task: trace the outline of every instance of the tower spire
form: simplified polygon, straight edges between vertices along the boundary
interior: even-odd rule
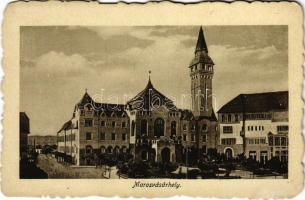
[[[149,82],[150,80],[151,70],[148,71],[149,75]]]
[[[151,77],[151,70],[148,71],[149,75],[149,79],[146,87],[148,88],[152,88],[153,86],[151,82],[150,75]]]
[[[195,53],[199,51],[203,51],[208,52],[208,50],[205,39],[202,27],[201,25],[199,32],[197,43],[195,51]]]

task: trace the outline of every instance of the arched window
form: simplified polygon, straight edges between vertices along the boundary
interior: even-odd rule
[[[141,156],[142,160],[148,160],[148,152],[145,150],[144,149],[141,153]]]
[[[114,153],[117,154],[121,153],[120,152],[120,150],[119,146],[116,146],[114,149]]]
[[[141,127],[140,128],[142,129],[140,129],[142,137],[143,135],[147,135],[147,120],[146,119],[142,119],[141,122]]]
[[[121,150],[122,150],[123,153],[127,153],[127,147],[125,146],[123,146]]]
[[[107,153],[113,153],[113,149],[112,146],[108,146],[107,151]]]
[[[176,134],[176,121],[172,121],[171,124],[171,136],[177,135]]]
[[[203,124],[202,127],[202,131],[205,132],[206,132],[208,128],[207,125],[208,124]]]
[[[158,118],[155,120],[154,127],[154,135],[158,137],[163,136],[164,136],[164,120],[162,118]]]
[[[132,121],[131,126],[131,136],[134,136],[135,134],[135,123],[136,122]]]
[[[100,150],[102,154],[106,153],[106,149],[103,145],[102,147],[101,145]]]
[[[93,150],[92,146],[88,145],[85,147],[85,150],[86,154],[90,154],[94,151]]]

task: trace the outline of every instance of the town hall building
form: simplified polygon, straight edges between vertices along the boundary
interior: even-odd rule
[[[118,154],[127,152],[133,155],[135,160],[147,160],[159,162],[171,162],[184,163],[186,154],[190,155],[195,159],[199,159],[210,151],[215,151],[217,146],[217,130],[218,126],[217,119],[212,106],[212,83],[214,72],[214,64],[208,53],[207,46],[202,28],[200,28],[197,43],[192,61],[188,67],[190,73],[191,85],[192,109],[190,110],[177,108],[172,100],[168,98],[154,87],[153,82],[150,77],[144,89],[133,98],[123,105],[110,104],[95,102],[86,91],[81,100],[75,105],[73,114],[70,120],[63,124],[57,134],[57,138],[58,152],[71,158],[71,162],[77,165],[94,165],[94,156],[104,154]]]

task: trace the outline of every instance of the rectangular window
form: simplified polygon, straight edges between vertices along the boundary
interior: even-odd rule
[[[112,121],[112,127],[115,127],[116,123],[115,121]]]
[[[105,121],[101,121],[101,126],[104,127],[105,127]]]
[[[248,131],[250,131],[250,126],[248,126]]]
[[[203,137],[203,142],[206,142],[207,140],[207,134],[204,134]]]
[[[183,141],[187,141],[187,135],[185,133],[183,136]]]
[[[231,122],[231,114],[229,114],[228,117],[228,122]]]
[[[256,151],[249,151],[249,158],[253,159],[251,160],[256,160]]]
[[[262,126],[262,130],[264,130],[264,126]]]
[[[92,136],[91,132],[86,132],[86,140],[92,140]]]
[[[194,142],[195,140],[195,134],[191,134],[191,141]]]
[[[126,126],[126,122],[122,122],[122,128],[125,128]]]
[[[255,131],[257,131],[257,126],[255,126]]]
[[[251,131],[253,131],[253,126],[251,126]]]
[[[205,154],[207,153],[207,148],[204,144],[202,147],[202,151],[204,155]]]
[[[254,140],[252,139],[248,139],[248,144],[254,144]]]
[[[223,133],[233,133],[233,127],[231,126],[223,126]]]
[[[116,140],[116,135],[117,134],[113,133],[111,135],[111,140]]]
[[[183,130],[186,131],[187,129],[187,125],[185,123],[183,126]]]
[[[261,138],[260,140],[260,144],[265,144],[266,143],[266,139],[265,138]]]
[[[128,134],[122,134],[122,140],[125,141],[126,141],[126,135]]]
[[[277,126],[277,132],[287,132],[288,130],[288,126],[284,125],[282,126]]]
[[[239,121],[239,117],[238,114],[235,114],[235,122],[238,122]]]
[[[275,137],[275,146],[280,146],[280,138],[279,137]]]
[[[236,143],[236,139],[234,138],[225,138],[227,139],[222,139],[222,144],[225,145],[234,145]]]
[[[225,115],[223,113],[222,118],[222,122],[225,122]]]
[[[106,138],[106,137],[105,133],[100,133],[100,140],[105,140]]]
[[[286,138],[285,137],[281,137],[281,146],[287,146],[286,143]]]
[[[85,127],[92,127],[92,121],[94,120],[90,119],[85,119]]]

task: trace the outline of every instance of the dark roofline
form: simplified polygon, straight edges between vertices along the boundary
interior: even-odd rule
[[[63,130],[70,130],[72,126],[72,121],[70,120],[66,122],[62,125],[62,128],[56,133],[59,133]]]
[[[249,103],[245,102],[247,99],[255,97],[262,97],[269,98],[287,94],[287,98],[289,94],[288,91],[274,91],[272,92],[252,93],[243,93],[238,95],[232,99],[220,108],[217,112],[218,113],[231,113],[235,112],[236,113],[240,113],[244,112],[244,113],[248,112],[249,113],[262,112],[279,111],[288,110],[288,97],[287,100],[287,107],[283,108],[279,108],[271,107],[272,105],[267,110],[263,111],[258,109],[261,109],[257,106],[257,111],[254,110],[250,111],[246,110],[249,108]],[[274,100],[275,98],[271,99],[269,100]],[[256,109],[256,108],[251,107],[253,108],[251,109]],[[284,99],[285,101],[285,96]],[[252,103],[254,102],[249,102]],[[260,105],[263,106],[265,105]]]

